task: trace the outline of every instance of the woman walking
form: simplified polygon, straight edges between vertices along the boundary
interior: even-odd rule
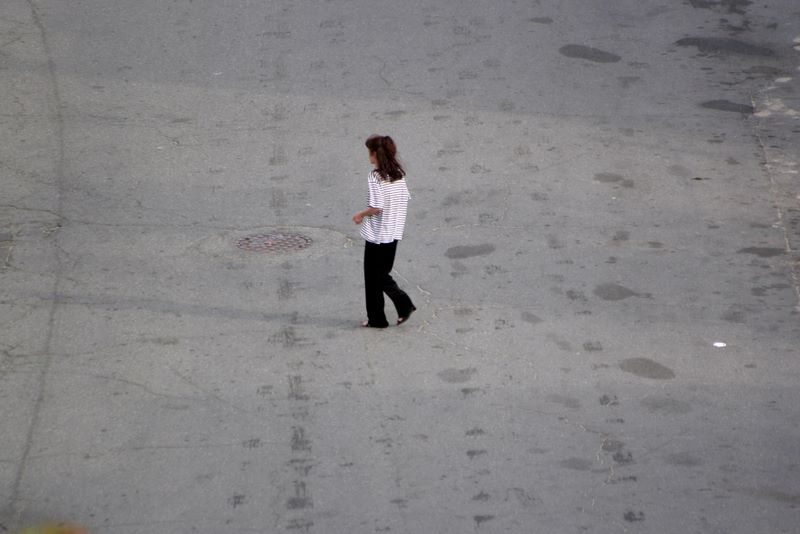
[[[364,268],[367,320],[361,324],[366,327],[385,328],[389,325],[384,312],[384,292],[392,301],[398,314],[397,325],[404,323],[416,309],[408,295],[400,289],[391,276],[397,245],[403,236],[408,201],[410,196],[404,177],[406,173],[396,158],[397,150],[394,141],[388,136],[373,135],[366,140],[365,144],[369,152],[369,159],[375,169],[368,176],[368,199],[367,208],[355,214],[351,219],[357,224],[361,224],[360,234],[365,240]]]

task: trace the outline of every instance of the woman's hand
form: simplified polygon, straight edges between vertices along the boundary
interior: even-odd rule
[[[369,207],[362,211],[355,214],[352,219],[356,224],[360,224],[364,217],[377,215],[381,213],[383,209]]]

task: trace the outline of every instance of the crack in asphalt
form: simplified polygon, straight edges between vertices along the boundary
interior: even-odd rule
[[[47,378],[52,358],[52,345],[55,327],[55,320],[59,305],[58,295],[60,291],[61,279],[63,269],[62,260],[56,247],[54,273],[55,277],[51,293],[53,297],[44,333],[44,362],[38,378],[38,391],[31,418],[26,434],[23,451],[10,489],[7,506],[11,513],[20,517],[23,511],[20,507],[21,497],[20,490],[32,449],[35,432],[38,426],[44,402]],[[54,131],[57,147],[54,164],[54,173],[57,191],[57,208],[54,214],[60,219],[63,211],[65,191],[64,177],[65,163],[64,119],[61,111],[62,103],[56,72],[55,62],[52,55],[45,28],[39,8],[34,0],[26,0],[30,9],[32,23],[38,30],[43,53],[46,58],[49,100],[53,109]]]

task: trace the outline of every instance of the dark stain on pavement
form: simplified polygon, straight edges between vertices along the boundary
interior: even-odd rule
[[[615,54],[598,49],[583,45],[570,44],[562,47],[558,50],[561,54],[567,57],[587,60],[600,63],[613,63],[621,61],[621,57]]]
[[[594,294],[604,300],[609,301],[614,301],[623,300],[635,296],[644,296],[618,284],[610,283],[597,285],[594,290]]]
[[[581,407],[581,404],[579,400],[574,398],[569,397],[558,394],[551,394],[547,395],[546,399],[550,402],[556,403],[571,409],[577,409]]]
[[[757,488],[736,488],[736,490],[755,497],[770,499],[779,502],[789,504],[795,506],[800,506],[800,494],[792,494],[774,488],[766,487],[759,487]]]
[[[302,427],[293,427],[292,430],[291,447],[294,452],[300,451],[307,452],[311,451],[311,445],[310,440],[306,437],[305,433],[305,429]]]
[[[451,247],[445,252],[445,256],[452,259],[461,259],[490,254],[495,251],[495,246],[490,244],[481,244],[479,245],[466,245]]]
[[[790,71],[770,66],[765,66],[762,65],[751,67],[742,71],[745,74],[754,75],[765,78],[775,78],[789,76],[791,75]]]
[[[484,491],[482,491],[478,494],[476,495],[471,499],[474,501],[482,502],[486,502],[490,499],[490,495]]]
[[[787,284],[778,283],[780,284],[773,284],[769,286],[757,287],[753,287],[751,290],[751,294],[755,296],[766,296],[768,291],[774,289],[780,290],[792,288]]]
[[[309,508],[313,508],[313,503],[310,497],[308,497],[306,485],[303,481],[295,481],[295,496],[288,498],[286,507],[290,510],[297,510]]]
[[[463,383],[469,381],[478,370],[474,368],[458,369],[452,369],[446,369],[437,373],[438,377],[445,382],[452,383]]]
[[[585,295],[583,291],[578,290],[574,289],[570,289],[565,292],[565,294],[569,300],[581,302],[587,302],[588,300]]]
[[[771,247],[748,247],[736,251],[739,253],[743,253],[756,255],[760,257],[772,257],[784,254],[785,250],[781,248]]]
[[[612,243],[618,244],[622,242],[630,240],[630,232],[628,231],[621,230],[616,232],[612,239]]]
[[[620,364],[620,369],[641,377],[659,380],[665,380],[675,378],[675,372],[655,361],[645,358],[631,358],[623,360]]]
[[[746,8],[752,4],[752,0],[689,0],[689,2],[693,8],[700,9],[706,9],[718,11],[725,9],[724,13],[746,15]]]
[[[235,494],[230,498],[228,499],[228,503],[231,507],[235,509],[240,506],[244,505],[246,501],[246,496],[241,494]]]
[[[623,89],[627,89],[633,84],[637,82],[641,81],[641,78],[637,76],[623,76],[617,78],[619,82]]]
[[[742,324],[746,323],[746,315],[744,311],[740,309],[734,307],[721,314],[720,318],[725,321],[736,324]]]
[[[403,499],[399,498],[398,499],[394,499],[390,501],[391,504],[395,504],[396,505],[401,509],[406,509],[408,503],[407,499]]]
[[[626,188],[634,188],[634,180],[626,179],[622,176],[618,174],[612,173],[599,173],[594,175],[594,180],[603,183],[607,183],[618,184]]]
[[[524,508],[530,508],[542,502],[542,500],[530,494],[529,492],[522,488],[511,488],[506,491],[505,502],[514,502],[514,501]]]
[[[667,168],[667,172],[672,175],[680,177],[687,178],[691,175],[691,171],[685,167],[681,165],[677,164],[673,164]]]
[[[523,311],[521,315],[522,319],[526,322],[535,325],[541,323],[543,320],[534,314],[526,311]]]
[[[563,468],[581,471],[589,471],[593,465],[592,461],[579,458],[573,457],[561,461],[559,464]]]
[[[754,110],[753,106],[748,104],[740,104],[725,100],[710,100],[712,101],[707,101],[700,104],[701,107],[718,111],[735,112],[745,114],[753,114]]]
[[[706,54],[717,53],[723,53],[755,56],[770,57],[775,56],[775,52],[768,48],[729,38],[705,37],[691,37],[678,40],[675,44],[679,46],[693,46],[697,48],[699,52]]]
[[[630,451],[626,451],[622,449],[615,452],[612,457],[613,461],[619,465],[625,465],[634,463],[633,455]]]
[[[673,454],[669,455],[664,459],[669,465],[685,467],[692,467],[700,465],[703,463],[701,460],[693,456],[688,452],[680,452]]]
[[[641,400],[641,404],[648,409],[651,413],[660,413],[670,415],[676,415],[689,413],[692,409],[690,404],[684,401],[673,399],[668,397],[648,396]]]
[[[478,526],[482,525],[481,524],[491,520],[495,518],[495,516],[493,515],[477,515],[473,518],[477,525]]]
[[[560,350],[571,352],[573,349],[569,341],[555,333],[546,333],[546,338],[550,341],[554,342]]]
[[[613,395],[603,394],[599,399],[599,404],[602,406],[615,406],[619,405],[619,401],[617,395]]]
[[[603,442],[601,447],[603,451],[610,452],[618,452],[623,450],[625,445],[622,441],[607,439],[603,441]]]
[[[550,249],[557,250],[562,249],[564,246],[557,236],[553,234],[546,235],[547,244]]]
[[[627,510],[623,517],[625,521],[630,522],[640,522],[645,520],[644,512],[640,511],[636,512],[632,510]]]
[[[304,401],[309,400],[309,396],[306,394],[303,382],[302,376],[298,375],[288,375],[289,387],[288,399],[295,401]]]
[[[0,272],[4,270],[10,265],[10,261],[12,257],[11,253],[14,247],[14,236],[10,233],[0,233],[0,260],[3,264],[0,264]]]

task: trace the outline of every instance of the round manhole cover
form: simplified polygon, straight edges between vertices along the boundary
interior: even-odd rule
[[[250,235],[240,238],[237,242],[237,247],[245,251],[260,252],[289,252],[304,249],[311,245],[312,241],[309,237],[299,234],[268,233],[270,234],[258,234]]]

